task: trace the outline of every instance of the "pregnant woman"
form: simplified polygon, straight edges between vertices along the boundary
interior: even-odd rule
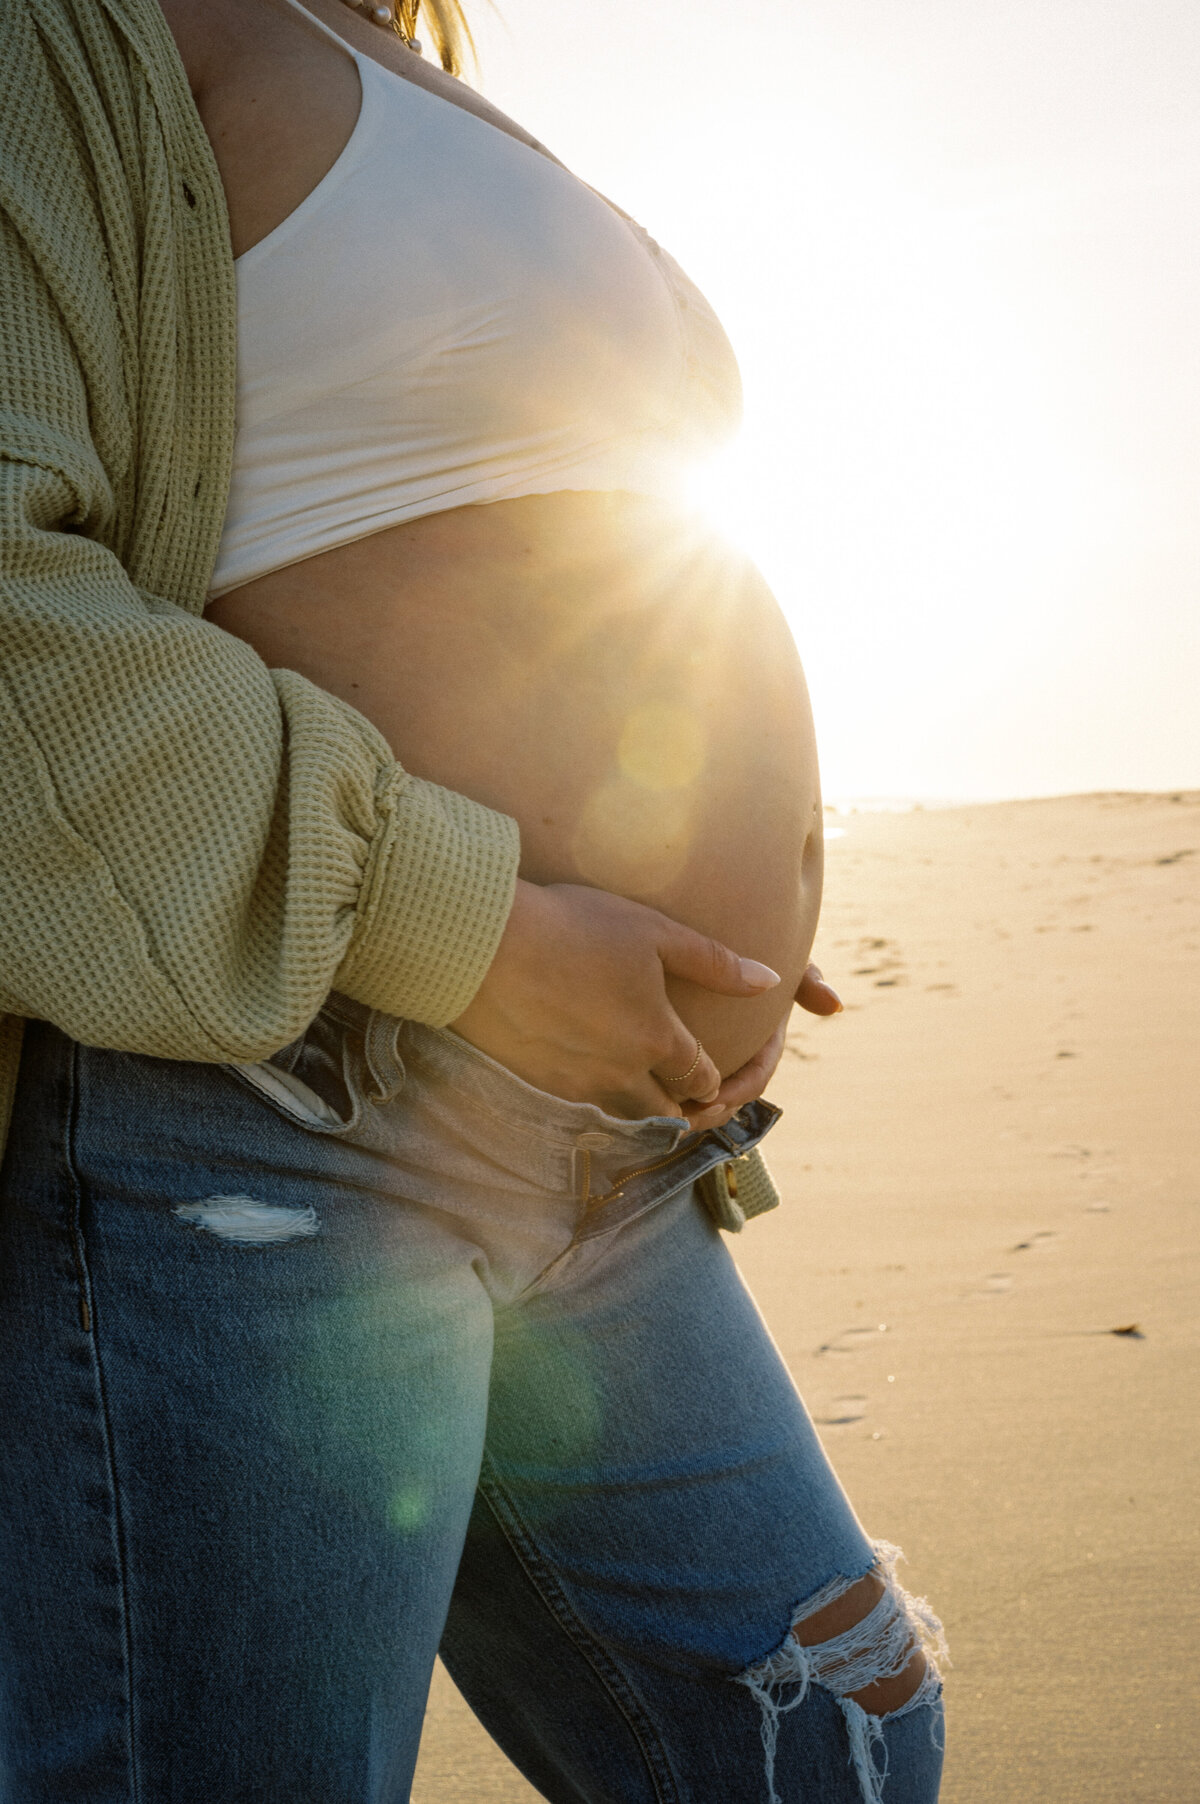
[[[762,1099],[794,994],[821,1013],[836,1005],[807,964],[821,896],[820,804],[809,708],[790,633],[756,570],[680,506],[685,470],[737,423],[739,385],[731,349],[704,298],[648,236],[455,77],[464,21],[442,0],[426,23],[444,68],[420,56],[412,8],[289,0],[0,0],[4,361],[0,537],[10,829],[1,999],[17,1084],[0,1196],[0,1460],[0,1797],[4,1804],[400,1804],[408,1797],[434,1654],[536,1789],[563,1804],[932,1804],[942,1764],[936,1618],[896,1580],[896,1551],[859,1526],[719,1235],[774,1201],[756,1148],[778,1113]]]

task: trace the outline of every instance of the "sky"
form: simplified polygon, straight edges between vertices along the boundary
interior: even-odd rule
[[[582,176],[640,220],[709,295],[738,351],[747,397],[739,440],[697,479],[696,502],[758,561],[788,615],[813,692],[826,795],[972,798],[1200,786],[1200,14],[1196,0],[663,0],[621,8],[584,0],[466,0],[482,56],[483,89]]]

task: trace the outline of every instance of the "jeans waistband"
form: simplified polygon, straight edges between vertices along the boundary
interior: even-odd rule
[[[570,1193],[590,1214],[625,1217],[755,1147],[779,1118],[780,1110],[762,1099],[745,1105],[725,1127],[696,1133],[681,1117],[654,1116],[631,1120],[611,1115],[596,1105],[571,1101],[539,1090],[453,1032],[391,1017],[335,992],[308,1033],[271,1062],[310,1081],[305,1043],[337,1027],[346,1040],[341,1061],[348,1113],[341,1130],[349,1140],[372,1144],[403,1159],[415,1135],[429,1152],[441,1137],[457,1162],[488,1163],[539,1188]]]

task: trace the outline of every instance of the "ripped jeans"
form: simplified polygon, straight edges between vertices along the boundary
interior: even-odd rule
[[[399,1024],[334,998],[306,1035],[267,1067],[216,1068],[85,1049],[44,1024],[29,1026],[0,1210],[0,1804],[401,1804],[408,1799],[432,1665],[437,1651],[482,1722],[543,1797],[573,1804],[934,1804],[941,1768],[941,1688],[934,1666],[902,1709],[871,1717],[849,1694],[902,1667],[937,1622],[895,1582],[892,1551],[865,1536],[701,1197],[700,1175],[730,1149],[667,1118],[629,1123],[541,1094],[449,1033]],[[841,1637],[802,1648],[789,1631],[874,1569],[887,1587],[873,1612]],[[748,1146],[775,1114],[751,1104],[729,1131]]]

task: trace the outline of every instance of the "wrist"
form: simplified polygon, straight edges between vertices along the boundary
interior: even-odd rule
[[[471,1001],[456,1021],[449,1024],[456,1029],[493,1014],[498,1006],[504,1013],[504,999],[514,978],[520,983],[520,974],[527,959],[529,946],[538,944],[539,935],[544,936],[542,920],[543,887],[517,877],[510,907],[492,958]]]

